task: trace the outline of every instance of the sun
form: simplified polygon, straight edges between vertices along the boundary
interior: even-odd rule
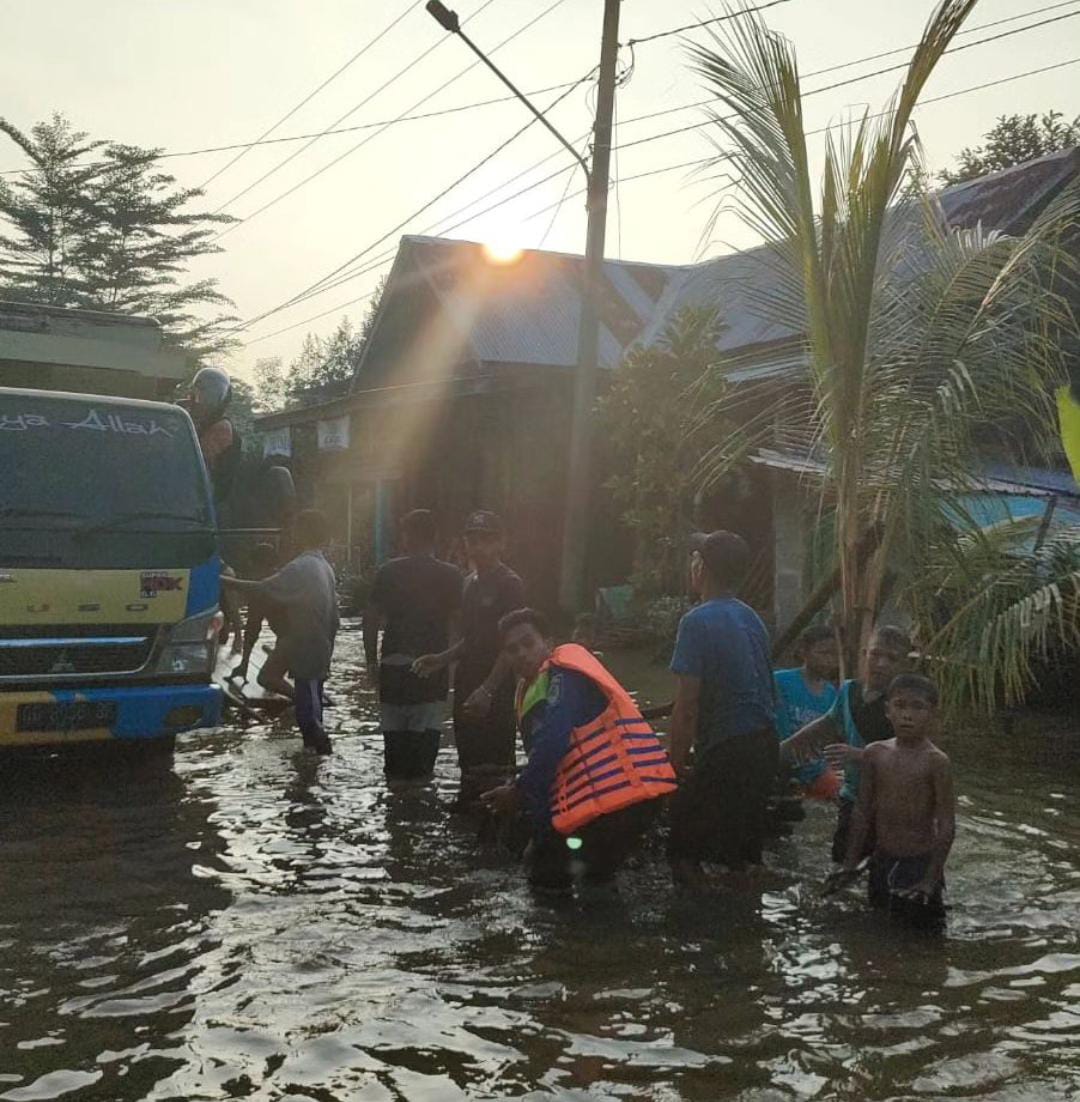
[[[484,253],[488,261],[496,265],[509,265],[515,263],[521,258],[523,251],[511,231],[507,230],[500,230],[488,238],[483,245]]]

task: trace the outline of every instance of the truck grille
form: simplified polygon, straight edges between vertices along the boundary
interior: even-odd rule
[[[56,627],[49,629],[17,629],[18,635],[0,638],[0,678],[86,675],[135,672],[143,667],[149,658],[155,636],[146,634],[146,627],[134,630],[129,634],[113,629],[103,634],[80,625],[72,628]]]

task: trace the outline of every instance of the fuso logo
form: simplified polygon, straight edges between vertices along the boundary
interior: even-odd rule
[[[145,598],[152,598],[163,592],[179,591],[182,587],[182,577],[171,575],[166,573],[144,572],[140,576],[140,597]]]

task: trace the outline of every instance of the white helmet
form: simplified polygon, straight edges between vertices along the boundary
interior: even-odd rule
[[[231,396],[231,382],[229,374],[223,368],[213,367],[204,367],[197,372],[192,380],[190,388],[193,411],[198,413],[198,420],[207,422],[215,420],[223,414]]]

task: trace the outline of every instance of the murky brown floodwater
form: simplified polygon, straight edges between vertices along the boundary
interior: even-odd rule
[[[978,1098],[1008,1102],[1080,1098],[1080,782],[1080,734],[946,739],[956,764],[963,811],[949,879],[953,909],[945,941],[913,937],[865,913],[855,896],[840,902],[818,898],[831,819],[823,808],[771,854],[771,873],[757,896],[675,897],[655,849],[624,876],[621,902],[555,909],[532,902],[516,867],[448,819],[445,808],[456,782],[453,750],[444,750],[435,784],[394,792],[384,786],[370,691],[360,688],[360,634],[343,634],[333,688],[337,755],[323,762],[303,757],[289,732],[272,728],[195,734],[182,743],[172,775],[63,768],[5,774],[0,818],[0,1100],[251,1099],[294,1100],[521,1098],[703,1100]]]

